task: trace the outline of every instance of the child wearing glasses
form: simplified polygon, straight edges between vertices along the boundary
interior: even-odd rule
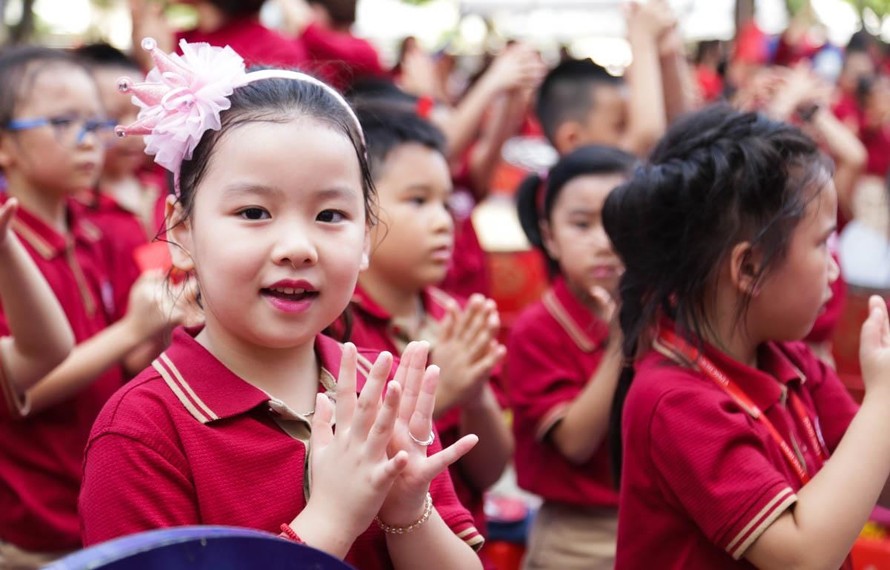
[[[79,216],[69,197],[95,184],[102,165],[104,144],[114,132],[105,116],[95,84],[88,71],[66,53],[38,46],[7,49],[0,57],[0,167],[8,185],[0,204],[15,200],[20,204],[10,225],[57,298],[78,344],[68,358],[25,390],[19,389],[9,400],[16,405],[0,407],[0,474],[0,568],[33,568],[80,547],[80,531],[76,508],[84,449],[92,423],[105,401],[123,384],[127,355],[139,353],[144,343],[175,323],[179,317],[165,297],[160,277],[152,275],[140,279],[132,289],[125,316],[114,323],[113,291],[108,283],[108,246],[100,230]],[[5,300],[0,323],[11,320],[22,299]],[[142,363],[129,362],[133,369]]]

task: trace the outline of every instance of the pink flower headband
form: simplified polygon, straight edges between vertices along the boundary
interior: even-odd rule
[[[143,49],[150,52],[156,66],[148,74],[145,82],[136,84],[128,77],[120,78],[117,88],[124,93],[133,93],[132,102],[141,109],[136,122],[128,126],[116,126],[116,136],[144,135],[147,154],[154,156],[154,161],[174,174],[174,191],[179,195],[179,177],[182,161],[190,159],[205,131],[221,129],[220,113],[232,106],[229,97],[236,88],[258,80],[276,78],[304,81],[320,86],[342,104],[354,121],[360,137],[362,132],[359,121],[350,106],[338,92],[320,80],[300,72],[277,69],[263,70],[247,73],[242,57],[229,47],[220,48],[204,43],[189,44],[184,39],[179,43],[183,55],[163,53],[153,38],[144,38],[141,44]]]

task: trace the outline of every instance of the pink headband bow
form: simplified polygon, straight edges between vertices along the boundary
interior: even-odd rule
[[[272,69],[246,73],[244,59],[228,46],[222,48],[203,43],[188,44],[184,39],[179,43],[183,55],[163,53],[151,37],[142,40],[142,48],[150,52],[156,66],[148,74],[144,83],[135,84],[129,77],[120,78],[117,88],[124,93],[133,93],[132,102],[141,109],[136,122],[128,126],[118,126],[115,130],[117,136],[144,135],[147,154],[154,156],[154,161],[174,174],[174,191],[179,195],[179,178],[182,161],[190,159],[205,131],[221,129],[220,113],[232,106],[229,97],[236,88],[258,80],[276,78],[304,81],[320,86],[340,102],[350,115],[360,136],[362,132],[358,119],[344,98],[335,90],[316,78],[296,71]]]

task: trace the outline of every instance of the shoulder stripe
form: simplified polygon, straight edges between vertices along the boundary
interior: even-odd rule
[[[205,424],[219,418],[216,414],[196,395],[188,384],[183,378],[173,363],[166,354],[162,353],[152,364],[186,409],[199,421]]]
[[[726,550],[734,559],[739,560],[747,550],[773,522],[793,504],[797,501],[797,496],[789,486],[782,490],[758,512],[727,546]]]
[[[541,419],[536,427],[535,434],[536,441],[543,442],[550,431],[557,423],[565,417],[570,406],[570,402],[562,402],[553,406]]]
[[[43,237],[26,225],[15,218],[12,222],[12,226],[14,230],[21,238],[27,242],[45,259],[51,259],[56,255],[56,251]]]
[[[23,394],[19,394],[15,387],[12,385],[5,367],[5,363],[0,357],[0,388],[2,388],[3,397],[6,402],[10,417],[17,419],[25,418],[30,412],[30,398],[27,392]]]
[[[367,379],[370,374],[371,369],[373,364],[368,358],[361,354],[357,352],[357,371],[361,374]]]
[[[591,352],[596,348],[596,344],[581,329],[559,301],[552,290],[548,290],[542,298],[542,302],[549,313],[565,331],[580,349],[585,352]]]

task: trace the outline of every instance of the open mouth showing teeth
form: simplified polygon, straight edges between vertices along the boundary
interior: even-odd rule
[[[262,294],[281,299],[292,301],[299,301],[313,298],[318,295],[318,291],[308,291],[304,289],[284,288],[263,288]]]

